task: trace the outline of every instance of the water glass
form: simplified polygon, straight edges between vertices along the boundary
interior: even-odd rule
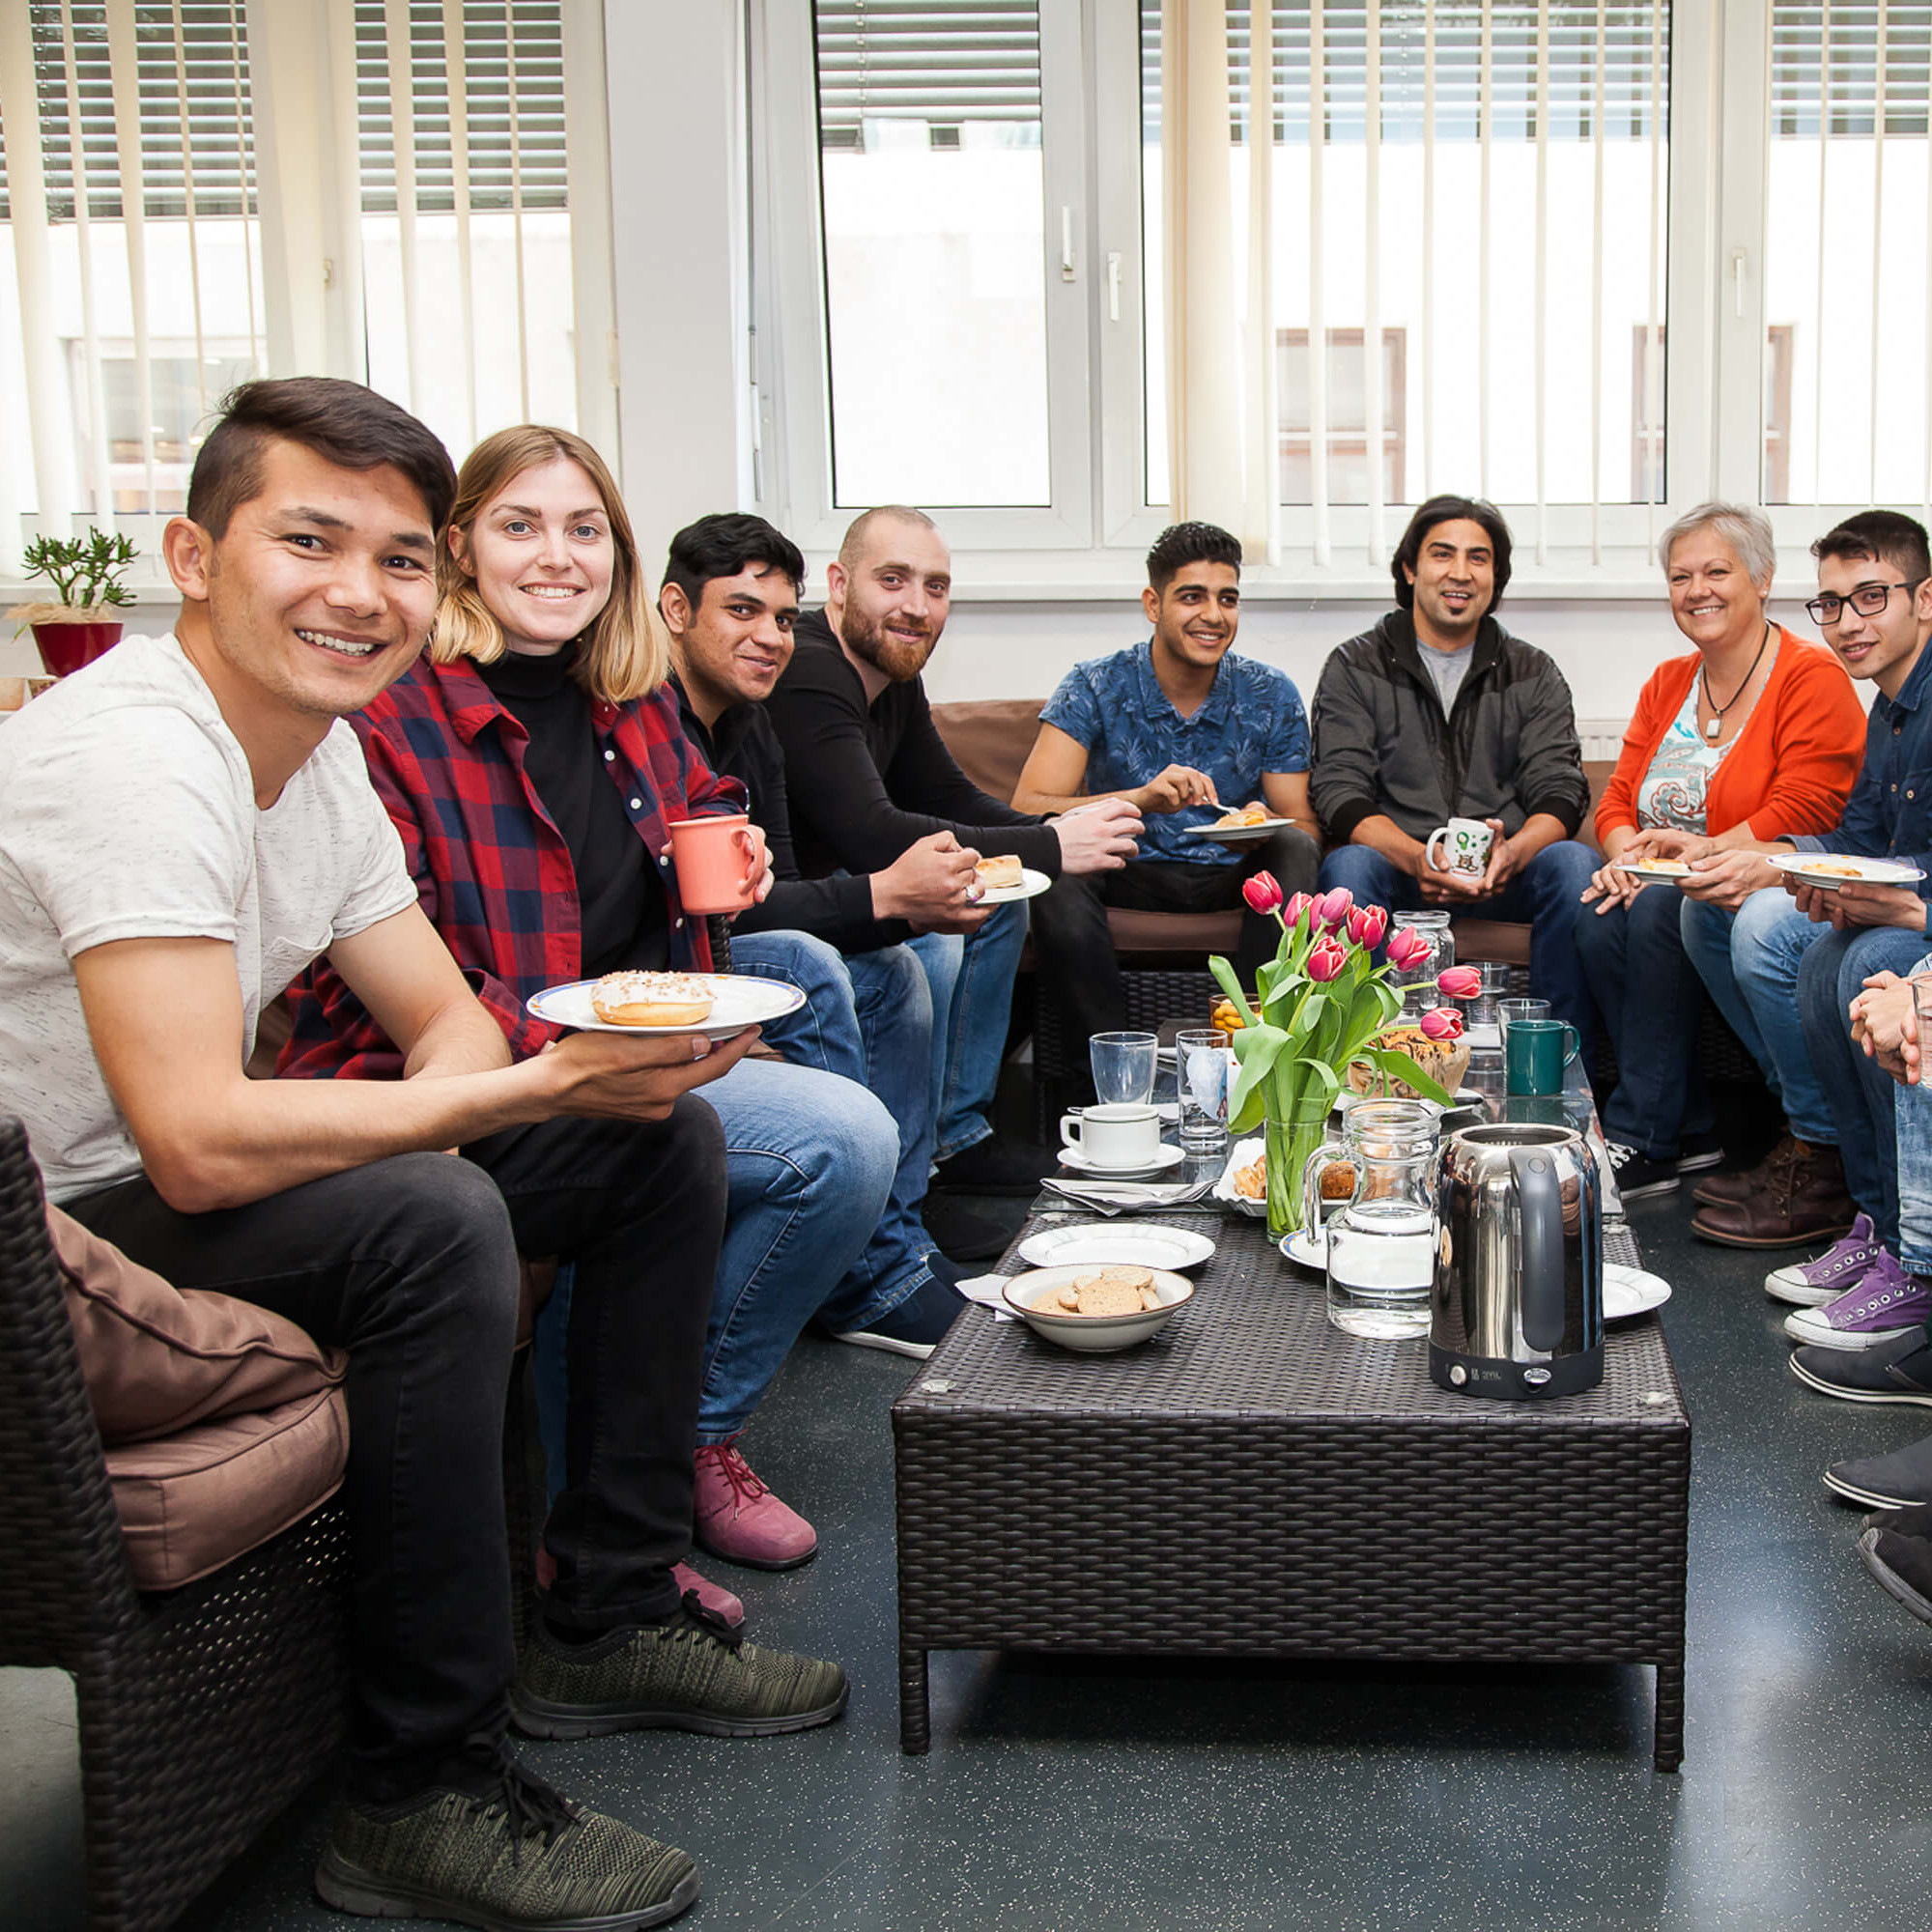
[[[1097,1100],[1101,1104],[1145,1104],[1152,1099],[1157,1065],[1157,1037],[1151,1032],[1112,1032],[1094,1035],[1090,1039],[1090,1060]]]
[[[1181,1031],[1176,1037],[1176,1067],[1179,1144],[1186,1149],[1215,1150],[1226,1140],[1229,1088],[1232,1075],[1229,1034],[1219,1029]]]
[[[1403,914],[1393,922],[1395,929],[1411,929],[1431,947],[1430,956],[1406,971],[1398,971],[1393,977],[1404,995],[1404,1017],[1412,1020],[1443,1002],[1435,983],[1437,977],[1455,963],[1454,938],[1450,928],[1450,914],[1439,911],[1422,911]]]
[[[1548,1020],[1550,1016],[1550,1003],[1547,1000],[1523,998],[1499,999],[1496,1003],[1498,1020],[1502,1035],[1502,1045],[1507,1046],[1507,1031],[1512,1024],[1522,1021]]]
[[[1481,978],[1481,991],[1472,998],[1462,1002],[1466,1026],[1486,1027],[1497,1024],[1499,999],[1508,989],[1510,969],[1504,961],[1470,961],[1469,965]]]

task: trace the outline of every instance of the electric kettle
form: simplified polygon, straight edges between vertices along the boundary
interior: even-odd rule
[[[1498,1124],[1463,1129],[1445,1140],[1437,1160],[1435,1198],[1437,1238],[1431,1302],[1430,1373],[1436,1384],[1453,1392],[1516,1400],[1569,1396],[1599,1385],[1603,1376],[1602,1222],[1596,1165],[1580,1134],[1564,1126]]]

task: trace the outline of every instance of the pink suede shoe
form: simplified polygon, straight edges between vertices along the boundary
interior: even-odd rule
[[[745,1612],[742,1601],[734,1594],[705,1577],[685,1563],[673,1565],[672,1575],[680,1594],[695,1592],[704,1606],[732,1628],[743,1624]],[[539,1587],[547,1591],[555,1580],[555,1563],[547,1548],[540,1547],[536,1554],[535,1571]]]
[[[803,1564],[816,1552],[816,1537],[811,1525],[771,1492],[735,1449],[734,1442],[699,1446],[696,1456],[695,1540],[711,1553],[749,1567],[781,1571]]]

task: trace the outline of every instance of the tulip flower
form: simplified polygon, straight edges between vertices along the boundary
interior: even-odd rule
[[[1349,914],[1347,930],[1352,942],[1372,952],[1380,944],[1386,932],[1388,915],[1382,907],[1372,905],[1359,905]]]
[[[1482,988],[1481,975],[1471,966],[1458,966],[1446,970],[1437,977],[1436,987],[1447,998],[1474,998],[1480,995]]]
[[[1279,883],[1269,871],[1262,870],[1244,881],[1241,888],[1242,895],[1249,907],[1257,914],[1264,915],[1276,911],[1283,904],[1283,894]]]
[[[1354,902],[1351,892],[1345,888],[1336,888],[1316,897],[1313,903],[1313,916],[1317,922],[1333,931],[1344,927]]]
[[[1412,927],[1397,928],[1389,940],[1386,956],[1390,964],[1400,971],[1406,971],[1422,964],[1432,956],[1433,951],[1429,941]]]
[[[1452,1041],[1461,1037],[1463,1032],[1463,1024],[1460,1014],[1450,1008],[1435,1008],[1424,1013],[1418,1023],[1423,1034],[1434,1041]]]
[[[1332,981],[1348,966],[1349,951],[1331,934],[1324,934],[1314,946],[1307,961],[1307,970],[1311,978],[1320,982]]]
[[[1313,904],[1312,895],[1305,892],[1298,892],[1287,901],[1282,913],[1284,924],[1291,930],[1294,928]]]

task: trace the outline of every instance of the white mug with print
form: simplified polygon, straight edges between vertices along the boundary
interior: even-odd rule
[[[1457,817],[1431,833],[1426,843],[1427,856],[1434,869],[1446,869],[1466,877],[1481,878],[1487,868],[1492,837],[1492,828],[1483,821]],[[1447,859],[1436,856],[1438,841],[1446,843]]]

